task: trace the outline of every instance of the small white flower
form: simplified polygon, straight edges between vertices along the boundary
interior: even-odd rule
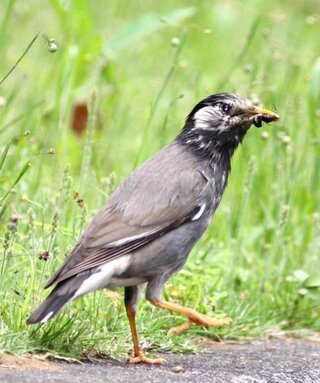
[[[179,37],[173,37],[171,40],[171,44],[173,47],[177,47],[178,46],[181,44],[181,41]]]
[[[58,47],[55,41],[52,39],[53,40],[49,40],[48,43],[48,49],[50,53],[53,53],[57,51]]]

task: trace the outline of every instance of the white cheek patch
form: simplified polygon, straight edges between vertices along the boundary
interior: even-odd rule
[[[195,129],[211,130],[211,126],[210,122],[215,119],[217,118],[217,111],[215,107],[211,106],[207,106],[202,108],[194,114],[194,121]]]

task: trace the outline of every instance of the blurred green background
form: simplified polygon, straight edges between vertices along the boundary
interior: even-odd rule
[[[1,79],[10,70],[38,33],[44,33],[58,45],[57,52],[49,53],[47,41],[40,34],[12,74],[0,85],[0,202],[1,206],[0,301],[0,350],[13,352],[44,351],[79,357],[91,349],[117,357],[131,349],[130,333],[123,307],[121,291],[92,294],[74,303],[57,318],[44,326],[26,328],[25,319],[45,295],[41,287],[68,253],[92,216],[100,209],[115,186],[136,166],[174,138],[182,127],[186,116],[197,102],[208,95],[222,91],[238,93],[279,113],[282,118],[278,123],[251,130],[235,156],[228,187],[211,226],[194,250],[185,268],[166,285],[165,298],[187,305],[210,315],[229,315],[235,320],[231,327],[219,330],[194,327],[180,337],[166,338],[166,330],[184,320],[177,315],[155,309],[141,301],[138,324],[145,349],[182,351],[195,350],[194,337],[231,338],[286,334],[311,337],[320,330],[319,301],[320,271],[320,132],[320,1],[166,1],[39,1],[3,0],[0,5],[0,27]]]

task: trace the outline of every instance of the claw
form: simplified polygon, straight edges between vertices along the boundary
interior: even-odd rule
[[[156,358],[154,359],[145,357],[143,353],[141,351],[138,356],[130,357],[127,359],[127,363],[130,364],[139,364],[139,363],[155,365],[163,365],[167,363],[167,362],[165,359],[161,358]]]

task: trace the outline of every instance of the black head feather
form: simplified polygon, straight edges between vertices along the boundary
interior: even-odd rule
[[[279,118],[276,114],[254,106],[251,102],[238,95],[227,93],[220,93],[208,97],[198,103],[187,117],[185,125],[177,140],[184,145],[186,145],[199,156],[212,158],[216,156],[231,157],[235,149],[242,141],[247,131],[251,125],[261,126],[261,121],[266,122],[274,121]]]

